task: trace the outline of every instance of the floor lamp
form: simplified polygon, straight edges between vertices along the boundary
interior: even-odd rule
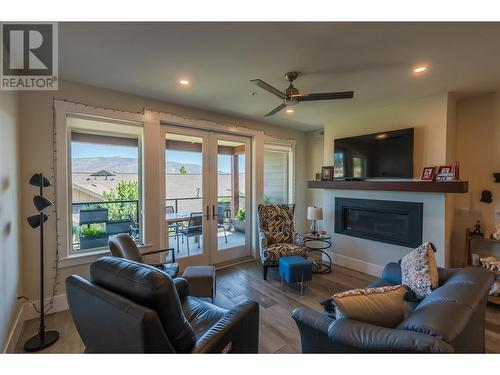
[[[51,186],[49,180],[40,173],[32,176],[29,183],[34,186],[39,187],[39,195],[34,196],[33,201],[35,207],[38,212],[39,213],[27,218],[29,225],[34,229],[40,227],[40,306],[39,310],[40,318],[40,322],[38,334],[32,337],[25,342],[24,347],[25,351],[32,352],[41,350],[51,345],[57,341],[59,337],[59,333],[56,331],[45,331],[45,316],[44,281],[44,223],[48,220],[48,216],[43,212],[48,208],[53,206],[53,203],[49,200],[43,197],[43,188]]]

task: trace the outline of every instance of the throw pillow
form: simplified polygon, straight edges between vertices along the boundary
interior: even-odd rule
[[[434,255],[434,246],[430,243],[425,243],[420,246],[403,257],[401,261],[402,283],[408,286],[415,295],[416,299],[420,300],[424,298],[439,286],[439,278],[437,264]]]
[[[333,295],[332,299],[335,306],[336,319],[344,318],[348,318],[380,326],[391,328],[395,327],[404,320],[406,307],[405,296],[408,288],[404,285],[391,286],[351,290]]]

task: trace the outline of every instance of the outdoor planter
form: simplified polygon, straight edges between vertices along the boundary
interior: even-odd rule
[[[109,222],[106,225],[106,234],[112,236],[110,235],[114,235],[122,233],[130,233],[131,220],[121,220],[121,221],[117,221]]]
[[[80,216],[79,225],[99,223],[106,223],[108,220],[108,208],[90,208],[86,209],[80,209]]]
[[[106,247],[108,246],[108,236],[107,234],[100,237],[81,237],[80,235],[80,250],[87,249]]]
[[[237,232],[245,233],[246,221],[239,220],[235,219],[232,219],[232,222],[234,230]]]

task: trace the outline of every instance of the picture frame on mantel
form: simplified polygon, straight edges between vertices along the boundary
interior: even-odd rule
[[[321,170],[321,181],[333,181],[334,173],[334,166],[323,166]]]
[[[431,166],[433,167],[424,167],[420,178],[421,181],[434,181],[434,180],[436,173],[437,167],[435,166]]]
[[[438,167],[436,175],[435,180],[440,182],[453,181],[454,179],[453,167],[450,165],[443,165],[445,166],[440,166]]]

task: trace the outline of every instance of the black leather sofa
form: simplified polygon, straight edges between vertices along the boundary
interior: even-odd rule
[[[485,349],[485,315],[489,288],[494,278],[491,272],[476,268],[464,269],[439,269],[440,286],[424,299],[414,306],[414,310],[396,328],[387,328],[345,318],[336,320],[328,315],[308,308],[297,308],[291,313],[300,330],[303,353],[368,353],[395,352],[466,353],[483,353]],[[384,268],[382,278],[369,286],[373,287],[401,284],[401,270],[398,263],[390,263]]]
[[[242,353],[258,353],[259,306],[256,302],[245,300],[229,310],[217,306],[203,299],[190,296],[187,281],[181,278],[172,279],[164,272],[154,267],[125,259],[110,257],[103,257],[90,265],[90,281],[74,275],[66,278],[66,288],[69,307],[77,329],[84,343],[86,353],[219,353],[223,352]]]

